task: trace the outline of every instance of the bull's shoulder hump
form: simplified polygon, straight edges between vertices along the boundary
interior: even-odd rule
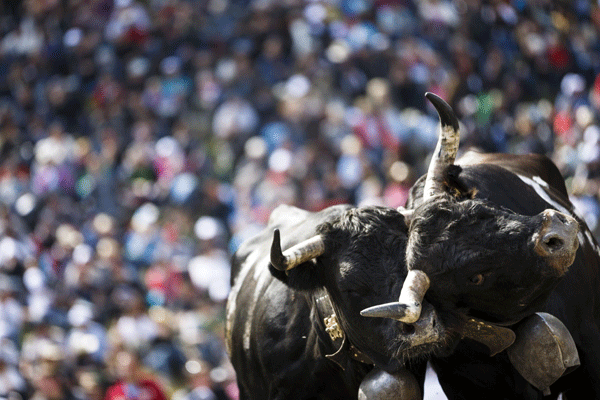
[[[463,182],[468,186],[476,189],[477,197],[485,199],[524,215],[534,215],[548,208],[553,208],[568,214],[573,214],[573,208],[566,194],[548,184],[545,179],[535,174],[524,174],[519,171],[509,169],[497,164],[483,163],[463,166],[460,176]]]
[[[269,229],[291,227],[308,223],[312,225],[311,222],[320,223],[330,219],[339,217],[344,212],[352,206],[348,205],[337,205],[326,208],[320,211],[312,212],[289,205],[279,205],[271,214],[268,224]]]
[[[526,177],[538,181],[542,181],[567,198],[568,194],[563,177],[556,165],[547,156],[539,154],[530,154],[520,155],[496,153],[481,153],[474,151],[467,151],[456,163],[462,166],[495,165],[509,171],[521,177]]]
[[[269,218],[268,225],[273,226],[278,224],[285,220],[290,221],[290,220],[297,221],[301,221],[307,218],[310,214],[310,212],[291,205],[283,204],[276,207],[272,212]]]
[[[267,224],[262,230],[252,237],[247,239],[241,244],[236,252],[234,257],[238,259],[245,259],[250,253],[262,247],[267,248],[266,245],[271,243],[273,232],[276,228],[284,231],[288,231],[304,224],[311,219],[311,212],[289,205],[283,204],[278,206],[272,211]]]

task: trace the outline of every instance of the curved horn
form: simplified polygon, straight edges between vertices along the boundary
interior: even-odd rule
[[[459,125],[458,120],[451,107],[441,97],[429,92],[424,95],[437,110],[440,119],[441,127],[441,132],[434,152],[430,163],[424,188],[423,199],[424,201],[434,196],[441,191],[440,176],[446,166],[453,164],[458,150],[459,142]]]
[[[410,270],[405,280],[399,297],[399,301],[370,307],[361,311],[361,316],[372,317],[390,318],[407,323],[414,323],[419,319],[421,312],[423,298],[430,285],[430,280],[426,273],[420,270]]]
[[[281,271],[287,271],[292,269],[299,265],[323,254],[325,250],[324,240],[321,235],[317,235],[302,242],[288,249],[283,253],[281,249],[280,234],[279,229],[275,229],[273,235],[273,243],[272,241],[270,260],[272,265],[277,269]]]

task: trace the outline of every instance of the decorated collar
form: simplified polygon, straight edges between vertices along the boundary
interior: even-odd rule
[[[339,322],[329,295],[325,292],[315,299],[319,316],[325,325],[325,329],[337,351],[331,354],[327,354],[326,357],[344,369],[345,361],[349,357],[362,363],[373,365],[373,361],[363,352],[350,343]]]

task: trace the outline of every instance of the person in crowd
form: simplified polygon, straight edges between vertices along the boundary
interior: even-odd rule
[[[117,352],[114,359],[114,364],[115,374],[118,379],[118,381],[109,387],[104,398],[106,400],[128,399],[135,400],[166,400],[167,398],[160,385],[144,369],[141,362],[140,356],[137,351],[132,350],[122,349]]]

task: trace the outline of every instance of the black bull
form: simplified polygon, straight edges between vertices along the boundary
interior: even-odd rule
[[[562,392],[567,399],[600,399],[600,304],[599,249],[584,223],[574,216],[562,176],[546,157],[470,154],[453,165],[453,155],[446,156],[443,151],[438,152],[449,160],[430,168],[428,175],[436,179],[421,179],[413,188],[406,209],[332,207],[314,214],[284,205],[273,212],[266,230],[240,247],[233,260],[231,295],[227,307],[227,345],[243,399],[356,399],[361,380],[374,366],[392,373],[407,366],[423,384],[424,360],[429,359],[449,399],[541,399],[544,395],[530,384],[513,368],[502,346],[492,358],[489,341],[468,333],[472,321],[517,328],[522,320],[536,311],[545,311],[557,317],[567,326],[577,347],[582,366],[552,384],[552,397]],[[411,304],[401,303],[403,282],[417,270],[427,274],[428,289],[415,303],[418,309],[412,317]],[[311,251],[303,255],[294,250],[283,254],[278,250],[290,248],[308,239]],[[446,114],[452,111],[437,106],[444,128],[458,125]],[[367,318],[359,313],[375,308],[373,315],[386,318]]]

